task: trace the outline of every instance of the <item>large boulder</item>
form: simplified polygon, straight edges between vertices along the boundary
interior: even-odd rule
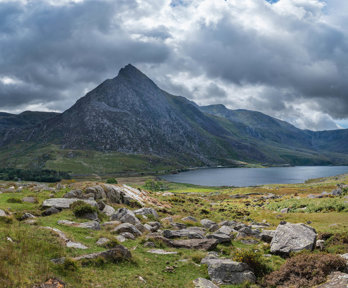
[[[231,241],[231,236],[228,235],[223,233],[214,233],[207,236],[208,239],[215,239],[220,243],[230,243]]]
[[[110,217],[111,216],[114,214],[115,214],[116,210],[111,206],[109,205],[105,205],[102,210],[102,214],[103,213],[108,216]]]
[[[256,278],[253,272],[252,272],[247,264],[230,260],[231,259],[225,259],[214,258],[203,261],[203,264],[208,264],[208,273],[211,279],[215,282],[222,285],[232,285],[241,284],[245,282],[255,283]]]
[[[70,205],[77,201],[82,201],[94,207],[97,207],[97,202],[93,200],[83,200],[76,198],[52,198],[44,200],[42,204],[43,208],[55,207],[59,209],[67,209],[71,206]]]
[[[111,216],[111,220],[116,220],[120,221],[124,223],[129,223],[134,225],[141,224],[141,223],[139,220],[132,211],[126,208],[121,208],[117,210],[116,213]]]
[[[316,240],[317,235],[315,229],[311,227],[304,224],[296,224],[286,223],[282,225],[278,225],[271,243],[271,253],[278,254],[288,254],[291,252],[297,252],[303,250],[313,250]]]
[[[79,223],[67,220],[59,220],[58,223],[60,225],[73,227],[80,228],[95,230],[100,230],[101,228],[99,222],[95,221],[86,222],[82,223]]]

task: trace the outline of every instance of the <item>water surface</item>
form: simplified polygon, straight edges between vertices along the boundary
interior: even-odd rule
[[[302,183],[309,179],[316,178],[333,176],[341,174],[348,173],[348,166],[298,166],[294,167],[282,167],[260,168],[218,168],[200,169],[163,176],[164,179],[173,182],[184,183],[208,186],[236,186],[240,187],[253,186],[268,184],[283,184]]]

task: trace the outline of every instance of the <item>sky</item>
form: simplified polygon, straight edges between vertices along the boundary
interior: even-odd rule
[[[348,128],[348,28],[348,0],[132,0],[0,0],[0,111],[19,113],[26,110],[39,111],[63,111],[73,105],[77,100],[106,79],[114,78],[122,67],[130,62],[150,77],[161,88],[175,95],[182,95],[200,105],[223,104],[232,109],[243,109],[256,110],[289,122],[302,129],[321,130]]]

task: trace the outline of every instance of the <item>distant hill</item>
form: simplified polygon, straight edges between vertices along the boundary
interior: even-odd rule
[[[231,110],[222,105],[214,105],[201,107],[183,97],[172,95],[160,89],[154,82],[132,65],[128,65],[121,69],[117,77],[105,81],[76,102],[71,108],[60,114],[39,112],[24,112],[18,115],[0,113],[0,158],[8,165],[25,166],[26,162],[13,151],[13,147],[17,145],[16,151],[26,149],[35,155],[44,147],[49,156],[40,162],[40,166],[54,165],[57,161],[57,148],[60,161],[70,161],[63,151],[75,151],[74,158],[79,158],[77,151],[94,151],[100,154],[120,153],[148,159],[150,164],[153,158],[158,162],[166,162],[165,166],[182,167],[212,165],[235,165],[242,161],[251,163],[282,164],[348,164],[347,148],[348,132],[344,130],[316,132],[299,129],[288,123],[255,111],[243,110]],[[77,162],[73,165],[59,166],[65,170],[79,170]],[[55,153],[47,152],[49,146],[54,147]],[[11,156],[2,156],[7,150],[12,152]]]

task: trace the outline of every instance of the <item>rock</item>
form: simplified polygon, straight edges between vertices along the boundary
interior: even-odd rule
[[[170,251],[166,251],[162,249],[154,249],[147,251],[148,253],[162,255],[173,255],[178,253],[176,252]]]
[[[316,248],[321,250],[322,251],[324,250],[325,246],[325,240],[317,240],[315,246]]]
[[[342,193],[342,189],[340,188],[336,189],[334,189],[331,193],[331,195],[336,196],[340,196]]]
[[[137,210],[136,211],[135,209],[134,214],[138,215],[142,215],[147,216],[151,215],[156,219],[160,218],[159,217],[156,211],[152,208],[142,208]]]
[[[116,234],[120,234],[124,232],[128,232],[132,234],[137,237],[142,235],[142,234],[133,224],[127,223],[122,223],[112,230],[111,232]]]
[[[198,278],[193,281],[193,282],[195,286],[195,288],[220,288],[216,285],[211,281],[204,278]]]
[[[144,226],[146,225],[140,224],[136,224],[135,226],[140,232],[144,233],[150,231]]]
[[[97,212],[93,212],[91,213],[86,213],[80,216],[79,218],[88,219],[88,220],[97,221],[99,220],[98,215],[98,213]]]
[[[82,192],[81,190],[72,190],[68,192],[62,197],[67,198],[82,198],[83,193]]]
[[[234,229],[229,226],[223,225],[225,226],[222,226],[215,232],[218,233],[229,235],[234,232],[235,232]]]
[[[211,259],[207,261],[208,267],[208,273],[211,279],[215,282],[219,284],[227,285],[232,284],[241,284],[247,281],[251,283],[255,283],[256,278],[253,272],[252,272],[247,264],[233,261],[228,259]]]
[[[216,223],[208,219],[202,219],[200,222],[203,227],[207,229],[209,229],[212,225],[216,225]]]
[[[111,262],[119,262],[119,261],[131,259],[132,255],[128,249],[121,245],[117,245],[115,248],[105,251],[84,255],[73,258],[73,260],[77,261],[84,260],[90,260],[95,259],[101,257]]]
[[[332,272],[328,277],[326,282],[325,283],[315,287],[319,288],[347,288],[348,286],[348,274],[340,272]]]
[[[195,217],[189,216],[183,218],[180,220],[185,221],[198,222],[198,221]]]
[[[203,239],[204,237],[204,232],[202,231],[195,231],[187,229],[183,229],[181,230],[164,230],[163,232],[163,236],[167,238],[181,238],[198,239]]]
[[[102,223],[102,226],[117,226],[121,224],[121,222],[119,221],[110,221]]]
[[[21,221],[29,219],[32,219],[37,218],[35,216],[29,213],[24,213],[20,218]]]
[[[144,225],[144,226],[148,231],[152,232],[156,232],[161,226],[162,225],[158,222],[149,222]]]
[[[60,225],[69,226],[78,228],[82,228],[94,230],[100,230],[100,225],[97,221],[93,221],[81,223],[79,223],[67,220],[59,220],[58,223]]]
[[[189,239],[185,240],[171,240],[169,243],[170,246],[177,248],[195,249],[206,250],[211,250],[215,248],[217,246],[218,242],[216,239]]]
[[[282,213],[288,213],[289,212],[289,208],[284,208],[279,211]]]
[[[34,197],[25,197],[21,200],[24,202],[31,203],[37,203],[37,199]]]
[[[47,209],[43,212],[42,211],[42,216],[48,216],[59,213],[60,212],[62,211],[60,210],[55,207],[51,207]]]
[[[102,237],[104,238],[99,238],[96,243],[97,246],[102,246],[111,241],[107,238]]]
[[[93,198],[96,199],[106,199],[107,197],[103,187],[99,185],[98,185],[91,187],[87,187],[85,190],[85,194],[89,194],[93,195]]]
[[[56,278],[49,278],[43,283],[42,284],[34,285],[33,288],[65,288],[66,286],[64,282]]]
[[[271,253],[280,254],[288,254],[291,252],[297,252],[305,249],[308,250],[313,250],[316,240],[316,231],[311,227],[304,224],[295,224],[287,223],[283,225],[278,225],[271,243]]]
[[[88,247],[80,243],[76,242],[69,241],[66,243],[66,247],[70,248],[81,249],[88,249]]]
[[[272,240],[275,234],[275,230],[263,230],[260,235],[262,241],[269,243],[271,243]]]
[[[311,194],[306,197],[310,199],[322,198],[324,196],[320,194],[321,195],[317,195]]]
[[[48,227],[43,227],[41,228],[47,229],[53,232],[64,242],[65,246],[69,247],[70,248],[85,249],[89,248],[84,245],[80,243],[71,241],[67,237],[63,232],[56,228]]]
[[[129,232],[124,232],[120,234],[122,236],[129,240],[135,240],[135,236]]]
[[[343,272],[346,273],[348,273],[348,253],[344,254],[339,255],[346,260],[346,266]]]
[[[114,238],[117,238],[115,239],[121,243],[125,242],[127,240],[124,236],[120,235],[118,235]]]
[[[169,216],[168,217],[162,218],[161,221],[164,222],[168,222],[173,223],[173,218]]]
[[[229,235],[222,233],[214,233],[207,236],[208,239],[215,239],[219,242],[217,243],[230,243],[231,241],[231,237]]]
[[[171,223],[171,226],[176,229],[184,229],[188,226],[186,224],[180,223],[174,222],[176,223]]]
[[[44,200],[42,204],[43,208],[55,207],[59,209],[66,209],[70,208],[70,205],[75,202],[78,201],[82,201],[94,207],[97,207],[97,202],[93,200],[83,200],[75,198],[52,198]]]
[[[116,210],[111,206],[109,205],[105,205],[103,209],[102,208],[102,213],[103,213],[108,216],[110,217],[111,216],[114,214],[115,214]]]
[[[154,248],[155,247],[155,243],[151,242],[152,241],[148,241],[144,243],[143,246],[149,248]]]
[[[0,217],[5,217],[8,215],[6,215],[5,211],[0,209]]]
[[[116,213],[111,216],[111,220],[116,220],[120,221],[124,223],[129,223],[134,225],[138,224],[142,224],[132,211],[127,209],[128,208],[121,208],[117,210]]]
[[[170,192],[165,192],[161,195],[165,197],[171,196],[174,196],[174,193]]]

